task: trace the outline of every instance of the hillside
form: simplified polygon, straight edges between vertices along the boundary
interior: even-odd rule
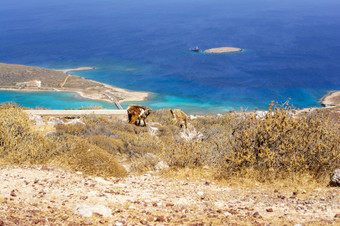
[[[336,187],[330,187],[330,176],[340,165],[340,111],[336,108],[312,109],[300,112],[292,110],[288,107],[275,107],[271,105],[265,114],[236,112],[220,115],[199,115],[190,117],[188,128],[181,128],[174,123],[169,109],[154,111],[148,118],[148,127],[139,127],[127,123],[127,117],[86,115],[82,116],[50,116],[28,115],[17,107],[8,105],[0,107],[0,142],[0,159],[1,191],[0,198],[0,220],[7,224],[107,224],[125,225],[142,224],[148,225],[179,224],[258,224],[263,223],[316,225],[326,223],[339,224],[340,208],[340,190]]]
[[[62,72],[49,69],[20,65],[15,65],[0,63],[0,87],[15,87],[16,83],[21,82],[28,82],[34,80],[40,80],[44,87],[57,88],[59,84],[63,82],[67,75]]]

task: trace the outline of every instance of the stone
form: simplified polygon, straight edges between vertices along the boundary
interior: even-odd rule
[[[84,125],[86,124],[79,119],[72,119],[70,120],[66,123],[64,124],[72,124],[70,125],[80,124]]]
[[[83,204],[78,204],[74,210],[72,211],[76,214],[78,214],[84,217],[91,217],[93,213],[95,213],[104,217],[109,217],[112,213],[111,209],[108,208],[103,205],[97,205],[91,206],[81,203]]]
[[[228,212],[224,212],[224,214],[226,217],[230,217],[232,214]]]
[[[261,218],[261,214],[260,216],[259,212],[255,212],[253,215],[253,217],[257,218]]]
[[[95,177],[94,179],[95,181],[105,185],[112,185],[113,183],[104,179],[103,179],[99,177]]]
[[[84,217],[91,217],[93,213],[93,210],[92,212],[91,207],[85,204],[78,204],[74,210],[73,211],[74,214],[76,214],[80,215]]]
[[[38,127],[45,126],[45,122],[44,124],[42,117],[39,115],[33,115],[29,114],[29,116],[28,114],[29,120],[34,121],[36,126]]]
[[[330,186],[335,187],[340,187],[340,168],[338,169],[336,169],[333,173],[331,177],[330,184]]]
[[[165,222],[165,218],[162,216],[158,216],[156,219],[156,221],[161,222]]]
[[[12,190],[10,194],[10,196],[14,197],[18,196],[16,194],[16,190]]]
[[[154,169],[157,171],[163,170],[170,167],[169,166],[165,161],[164,161],[163,160],[159,161],[155,166]]]
[[[204,192],[200,191],[196,193],[198,194],[196,195],[203,196],[204,194]]]

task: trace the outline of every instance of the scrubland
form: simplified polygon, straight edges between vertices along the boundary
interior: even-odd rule
[[[2,106],[0,112],[0,162],[3,167],[14,166],[45,166],[75,172],[79,172],[88,177],[119,178],[141,175],[158,170],[158,176],[163,178],[198,181],[202,180],[212,182],[225,187],[235,186],[240,188],[251,189],[255,187],[272,189],[274,185],[288,190],[302,190],[327,188],[330,175],[335,169],[340,167],[340,118],[339,110],[335,108],[314,109],[310,111],[296,111],[287,106],[278,106],[272,103],[266,113],[262,115],[250,112],[233,112],[216,115],[199,115],[191,117],[188,128],[182,128],[173,124],[169,109],[154,111],[147,119],[148,127],[140,127],[129,125],[126,121],[108,116],[85,116],[80,119],[83,123],[73,124],[59,124],[51,132],[39,132],[21,109],[11,105]]]

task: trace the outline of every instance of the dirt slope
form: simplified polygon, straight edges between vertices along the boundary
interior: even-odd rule
[[[8,167],[2,166],[0,170],[0,221],[8,225],[54,225],[58,224],[75,225],[85,224],[126,225],[146,224],[153,225],[178,224],[182,225],[201,224],[225,225],[231,223],[245,224],[268,223],[281,224],[286,223],[290,224],[297,223],[309,225],[322,224],[340,224],[340,188],[326,188],[313,190],[308,192],[283,190],[257,189],[247,189],[217,185],[208,181],[198,181],[171,179],[162,178],[153,173],[121,179],[117,178],[96,178],[84,176],[80,172],[74,173],[46,167]]]

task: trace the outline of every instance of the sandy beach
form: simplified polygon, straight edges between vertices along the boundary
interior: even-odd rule
[[[220,47],[216,48],[213,48],[202,51],[205,53],[224,53],[237,52],[241,52],[242,50],[241,48],[229,47]]]
[[[77,68],[62,69],[58,69],[55,71],[60,71],[66,73],[74,71],[81,71],[92,70],[96,68],[94,67],[79,67]]]

